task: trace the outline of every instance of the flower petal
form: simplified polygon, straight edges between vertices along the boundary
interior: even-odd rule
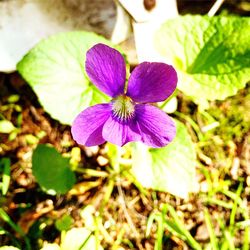
[[[123,56],[116,50],[106,45],[102,44],[98,44],[89,49],[86,55],[86,61],[85,65],[86,67],[86,71],[91,81],[96,85],[98,89],[110,96],[113,97],[124,93],[124,89],[126,78],[126,65]]]
[[[105,142],[105,140],[102,135],[102,131],[104,123],[107,121],[111,114],[111,108],[110,104],[97,104],[99,105],[92,106],[86,109],[79,114],[74,121],[71,130],[72,136],[73,134],[73,139],[79,144],[87,146],[92,146],[99,145]]]
[[[152,63],[147,62],[143,62],[136,67],[129,78],[127,94],[129,96],[136,102],[144,103],[153,102],[158,102],[163,101],[173,93],[176,87],[177,83],[177,73],[173,67],[164,63],[158,63],[154,62]]]
[[[141,141],[141,137],[138,128],[136,120],[132,120],[128,122],[122,122],[118,120],[114,117],[110,117],[104,125],[103,130],[103,137],[108,141],[119,146],[122,146],[129,142],[134,141]]]
[[[170,143],[174,138],[176,134],[176,128],[174,123],[172,119],[164,112],[158,108],[154,106],[147,104],[137,104],[136,107],[136,117],[138,125],[141,135],[141,141],[148,145],[148,146],[157,148],[159,147],[163,147]]]

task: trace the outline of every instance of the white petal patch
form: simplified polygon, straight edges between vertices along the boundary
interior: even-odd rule
[[[121,95],[119,96],[113,100],[112,105],[112,107],[113,115],[117,118],[122,121],[126,121],[129,119],[133,118],[135,111],[135,105],[131,99],[125,95]]]

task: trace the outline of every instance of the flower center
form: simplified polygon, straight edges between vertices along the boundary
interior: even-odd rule
[[[127,96],[125,95],[121,95],[113,99],[112,105],[112,109],[114,116],[123,121],[125,121],[133,117],[135,109],[134,104],[131,99]]]

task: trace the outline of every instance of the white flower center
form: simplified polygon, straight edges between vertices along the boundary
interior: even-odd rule
[[[112,100],[114,101],[113,102],[112,109],[114,116],[123,121],[125,121],[133,117],[135,109],[134,104],[131,99],[125,95],[121,95]]]

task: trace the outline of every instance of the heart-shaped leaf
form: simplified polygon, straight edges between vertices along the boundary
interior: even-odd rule
[[[190,136],[184,124],[176,120],[177,133],[175,138],[167,147],[156,149],[150,149],[142,144],[136,143],[133,152],[133,167],[132,169],[136,177],[141,183],[143,186],[161,191],[169,192],[180,197],[184,198],[188,197],[188,193],[194,191],[196,180],[195,176],[196,158],[195,149]]]
[[[104,43],[109,44],[109,42],[102,37],[93,33],[81,31],[82,32],[71,32],[58,34],[42,41],[25,56],[17,65],[17,70],[30,85],[38,96],[40,102],[46,111],[54,118],[65,124],[71,124],[76,115],[89,106],[99,103],[108,101],[108,97],[99,91],[94,85],[90,83],[85,72],[85,56],[88,49],[97,43]]]
[[[32,160],[32,172],[40,186],[47,192],[52,195],[57,194],[63,194],[67,192],[72,187],[76,180],[74,173],[69,167],[69,160],[63,157],[62,157],[60,153],[55,150],[57,149],[47,145],[41,144],[36,147],[33,153]]]
[[[193,99],[197,103],[202,103],[206,100],[224,99],[228,96],[234,95],[239,89],[244,88],[245,84],[250,80],[250,19],[239,17],[227,17],[219,16],[215,17],[199,16],[185,16],[167,21],[156,34],[155,44],[161,55],[168,60],[177,68],[179,77],[178,88]]]

